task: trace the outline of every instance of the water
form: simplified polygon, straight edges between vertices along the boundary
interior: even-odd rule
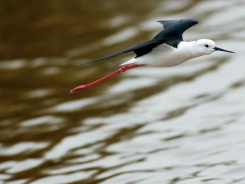
[[[28,4],[13,2],[2,2],[0,61],[1,102],[0,157],[0,183],[9,184],[59,184],[63,183],[140,184],[158,183],[179,184],[195,184],[199,183],[216,184],[245,184],[245,125],[245,71],[244,36],[245,1],[238,1],[143,1],[117,1],[103,0],[93,4],[89,1],[75,1],[32,2]],[[148,40],[161,29],[161,25],[154,21],[174,18],[194,18],[199,20],[199,24],[189,29],[184,35],[185,40],[192,40],[200,38],[207,38],[215,40],[218,47],[234,51],[236,54],[216,52],[209,56],[201,57],[172,68],[155,68],[145,67],[132,70],[119,75],[86,91],[72,95],[68,92],[76,86],[87,83],[103,76],[117,69],[119,64],[134,56],[129,54],[96,64],[80,68],[73,66]]]

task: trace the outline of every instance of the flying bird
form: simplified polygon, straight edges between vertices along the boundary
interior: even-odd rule
[[[201,39],[194,41],[184,41],[182,36],[183,32],[194,25],[198,23],[198,21],[194,19],[181,19],[179,20],[162,20],[157,22],[163,25],[163,30],[158,33],[152,40],[142,43],[130,48],[114,53],[92,61],[82,64],[83,65],[94,63],[130,52],[134,52],[136,55],[135,57],[121,64],[122,67],[114,72],[102,78],[88,84],[79,86],[71,90],[70,93],[74,93],[79,91],[84,90],[97,84],[119,73],[127,71],[127,70],[146,65],[148,66],[165,67],[170,67],[178,65],[190,59],[201,56],[205,55],[209,55],[215,51],[222,51],[231,53],[235,53],[215,46],[215,42],[209,39]]]

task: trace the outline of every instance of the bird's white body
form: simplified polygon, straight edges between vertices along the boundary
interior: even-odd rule
[[[123,66],[135,64],[154,66],[159,67],[170,67],[178,65],[190,59],[204,55],[206,55],[210,54],[216,50],[212,49],[215,47],[215,43],[211,40],[205,39],[201,39],[201,40],[186,42],[184,41],[180,42],[177,48],[171,46],[166,44],[162,44],[156,47],[149,53],[140,57],[133,58],[119,66]]]

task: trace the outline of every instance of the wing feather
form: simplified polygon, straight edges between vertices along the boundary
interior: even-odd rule
[[[137,57],[138,57],[149,52],[155,47],[160,44],[162,43],[159,40],[155,39],[156,40],[151,40],[137,45],[133,47],[120,51],[106,56],[99,58],[95,60],[90,61],[82,64],[80,65],[85,65],[101,61],[107,59],[124,54],[132,51],[135,52],[136,56]]]

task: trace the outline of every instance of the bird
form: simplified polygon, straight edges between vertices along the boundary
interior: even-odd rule
[[[93,82],[89,83],[85,85],[81,85],[71,90],[70,93],[74,93],[83,90],[87,89],[111,77],[128,70],[142,66],[165,67],[170,67],[178,65],[184,62],[193,58],[211,54],[215,51],[220,51],[232,53],[236,53],[235,52],[223,49],[216,46],[214,41],[209,39],[199,39],[195,41],[183,41],[183,33],[189,28],[193,26],[199,22],[194,19],[177,19],[175,20],[164,20],[156,21],[163,25],[163,30],[157,34],[150,40],[124,50],[99,58],[95,60],[84,63],[81,65],[85,65],[98,62],[107,59],[124,54],[129,52],[133,52],[137,55],[135,57],[121,64],[119,69],[108,75]]]

